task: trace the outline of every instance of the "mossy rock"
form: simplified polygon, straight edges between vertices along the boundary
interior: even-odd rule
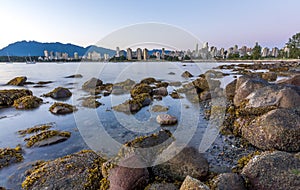
[[[67,114],[71,113],[78,110],[77,109],[75,106],[73,106],[65,103],[61,103],[57,102],[53,104],[49,109],[50,112],[54,114]]]
[[[72,94],[70,90],[66,88],[60,87],[55,88],[53,91],[52,91],[48,93],[43,95],[43,96],[48,97],[50,97],[54,99],[59,99],[68,98],[72,96]]]
[[[136,84],[135,81],[131,80],[132,79],[129,79],[125,80],[125,81],[113,84],[113,89],[121,89],[126,91],[130,91],[131,88]]]
[[[106,160],[99,156],[94,152],[90,150],[86,150],[70,155],[51,161],[43,162],[39,165],[35,166],[26,173],[28,174],[22,184],[23,189],[70,189],[77,190],[88,189],[95,190],[100,188],[100,183],[102,179],[101,168],[102,163],[106,161]]]
[[[152,101],[151,96],[147,93],[144,93],[137,95],[132,99],[128,100],[121,104],[116,106],[113,106],[113,108],[115,111],[127,113],[136,113],[142,109],[144,107],[150,105],[151,101]]]
[[[82,89],[86,90],[89,89],[95,89],[99,86],[103,85],[103,81],[99,79],[92,77],[94,78],[92,78],[84,83],[82,86]]]
[[[260,151],[256,151],[254,152],[253,152],[247,155],[242,157],[239,159],[238,159],[236,167],[233,168],[233,172],[236,173],[240,173],[242,170],[248,163],[252,158],[261,154],[261,152]]]
[[[152,87],[147,84],[142,83],[140,84],[135,85],[131,91],[130,92],[132,98],[134,98],[139,95],[142,94],[144,94],[145,93],[150,95],[152,92]]]
[[[20,98],[25,96],[29,96],[32,95],[32,91],[25,89],[12,89],[10,90],[0,90],[0,108],[3,107],[5,107],[13,105],[14,101]]]
[[[17,148],[1,148],[0,151],[0,169],[4,167],[11,165],[9,164],[17,163],[23,161],[22,150],[20,146],[15,147]]]
[[[25,96],[20,98],[16,100],[15,99],[13,106],[17,109],[33,109],[39,107],[40,103],[41,105],[43,101],[42,99],[35,96]]]
[[[184,97],[180,95],[177,91],[173,91],[170,95],[173,99],[181,99]]]
[[[155,105],[151,107],[151,111],[156,112],[166,112],[170,109],[169,108],[164,106],[159,105]]]
[[[33,126],[35,127],[28,128],[24,130],[20,130],[17,132],[21,135],[23,135],[35,133],[42,131],[45,131],[51,128],[56,124],[54,123],[46,123],[48,124],[44,124]]]
[[[27,142],[26,145],[27,147],[31,147],[35,146],[36,147],[40,147],[54,144],[65,141],[66,140],[71,136],[71,134],[70,132],[62,131],[50,130],[46,130],[48,131],[43,131],[23,140]]]
[[[27,81],[27,77],[23,76],[19,77],[17,77],[11,80],[6,84],[8,85],[19,86],[23,86],[26,81]]]
[[[149,84],[153,84],[157,82],[159,82],[154,78],[150,77],[148,78],[142,79],[140,83],[151,85]]]
[[[194,76],[190,73],[191,72],[186,71],[184,72],[180,75],[184,78],[190,78]]]

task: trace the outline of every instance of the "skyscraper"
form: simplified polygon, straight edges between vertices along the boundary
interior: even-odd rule
[[[132,49],[131,48],[127,48],[127,60],[132,60]]]
[[[120,57],[120,48],[118,47],[116,47],[116,53],[115,57]]]
[[[138,48],[137,51],[137,60],[142,60],[142,52],[141,48]]]
[[[148,58],[148,51],[145,47],[143,50],[143,59],[146,61]]]

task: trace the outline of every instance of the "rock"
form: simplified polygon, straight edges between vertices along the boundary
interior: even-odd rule
[[[96,89],[96,87],[103,85],[103,84],[102,80],[98,79],[93,77],[94,78],[92,78],[84,83],[82,86],[82,89],[86,90],[91,89]]]
[[[255,157],[244,167],[242,171],[242,175],[246,176],[250,183],[251,189],[263,190],[264,189],[275,189],[279,190],[294,189],[299,189],[300,185],[300,176],[299,178],[300,170],[300,157],[295,155],[284,152],[280,152],[274,151],[276,152],[265,152],[260,155]]]
[[[169,72],[168,75],[175,75],[177,73],[171,72]]]
[[[164,183],[166,182],[160,183],[156,182],[154,183],[153,183],[149,185],[144,189],[147,190],[177,190],[180,188],[177,188],[174,184],[170,183]]]
[[[142,108],[151,104],[152,100],[151,101],[151,97],[148,93],[145,93],[137,95],[132,99],[128,100],[123,103],[119,105],[111,107],[116,111],[121,112],[123,112],[128,114],[132,113],[135,113],[142,109]]]
[[[190,78],[194,76],[190,73],[191,72],[186,71],[184,72],[183,72],[181,76],[184,78]]]
[[[32,95],[32,91],[25,89],[12,89],[10,90],[0,90],[0,108],[3,107],[5,107],[13,105],[14,101],[22,97]]]
[[[53,104],[49,109],[50,112],[54,114],[67,114],[71,113],[78,110],[77,109],[75,106],[73,106],[68,104],[56,102],[56,103]]]
[[[170,95],[173,99],[179,99],[183,98],[177,91],[173,91]]]
[[[90,97],[92,98],[87,98],[83,100],[82,105],[83,107],[92,108],[97,108],[102,105],[102,104],[95,99],[96,98]]]
[[[168,114],[159,114],[156,119],[157,122],[161,125],[173,125],[177,123],[177,118]]]
[[[288,79],[285,79],[278,81],[278,85],[279,84],[291,85],[300,86],[300,75],[296,75]]]
[[[204,91],[200,94],[199,98],[201,98],[199,100],[203,101],[210,100],[212,96],[210,92],[208,91]]]
[[[217,177],[213,179],[213,186],[215,190],[246,190],[244,183],[244,182],[243,178],[239,175],[235,173],[224,173],[217,176]]]
[[[233,100],[234,96],[235,96],[236,86],[237,81],[235,78],[235,80],[229,83],[225,88],[225,94],[227,99],[232,100]]]
[[[134,86],[130,92],[132,98],[134,98],[139,95],[142,94],[144,94],[145,93],[150,95],[152,92],[152,86],[151,88],[148,84],[140,83],[142,84],[138,84]]]
[[[20,130],[17,132],[21,135],[23,135],[35,133],[42,131],[45,131],[55,126],[55,123],[46,123],[48,124],[44,124],[33,126],[35,127],[28,128],[24,130]]]
[[[149,173],[146,167],[140,168],[135,168],[123,167],[128,165],[132,166],[137,165],[141,165],[141,162],[137,156],[132,156],[130,157],[125,159],[120,162],[118,166],[113,167],[109,172],[108,179],[110,183],[109,185],[109,189],[112,190],[126,190],[139,189],[143,189],[148,185],[149,179]]]
[[[157,82],[158,82],[155,78],[149,77],[150,78],[146,78],[140,81],[142,82],[139,83],[149,84],[147,85],[153,84]]]
[[[168,82],[163,82],[157,81],[159,82],[155,83],[155,85],[157,88],[161,88],[162,87],[166,88],[170,85],[169,84]]]
[[[169,85],[172,86],[178,87],[182,85],[183,84],[179,81],[174,81],[176,82],[170,82]]]
[[[164,106],[159,105],[155,105],[151,107],[151,111],[156,112],[166,112],[170,109],[169,108]]]
[[[40,189],[72,189],[76,190],[89,189],[100,189],[100,181],[102,178],[101,169],[98,168],[105,160],[92,151],[88,150],[84,150],[84,151],[63,157],[52,161],[42,162],[38,164],[31,169],[26,172],[27,174],[26,179],[23,181],[22,186],[25,189],[39,190]]]
[[[34,96],[25,96],[20,98],[16,100],[15,99],[13,106],[17,109],[33,109],[39,107],[39,106],[43,101],[42,99]]]
[[[27,142],[26,145],[28,147],[40,147],[55,144],[62,142],[68,139],[71,135],[71,134],[72,133],[63,131],[64,132],[53,130],[46,130],[48,131],[43,131],[23,140]]]
[[[220,87],[220,81],[216,80],[208,79],[200,77],[198,78],[192,82],[193,83],[189,85],[192,86],[196,89],[198,93],[206,90],[207,91],[213,90],[217,87]]]
[[[11,80],[6,84],[8,85],[19,86],[23,86],[26,81],[27,81],[27,77],[23,76],[19,77],[17,77]]]
[[[277,74],[274,72],[267,72],[262,74],[262,79],[269,81],[276,81],[277,79]]]
[[[209,78],[224,78],[222,77],[227,76],[230,74],[225,74],[220,71],[213,70],[209,70],[207,71],[206,71],[204,75]]]
[[[43,85],[53,83],[53,81],[40,81],[36,84],[41,85]]]
[[[180,188],[180,190],[210,190],[210,188],[206,185],[200,181],[196,179],[189,176],[187,176],[184,181]]]
[[[158,87],[160,88],[154,89],[152,94],[154,95],[163,96],[167,96],[168,94],[167,88],[163,87]]]
[[[72,94],[69,89],[61,87],[58,87],[56,88],[52,91],[48,93],[43,95],[43,96],[48,97],[50,97],[54,99],[61,99],[68,98],[72,96]]]
[[[67,78],[80,78],[84,77],[80,74],[73,74],[75,75],[71,75],[64,77]]]
[[[297,92],[290,88],[284,87],[272,86],[268,86],[259,89],[250,94],[246,97],[245,110],[251,114],[259,114],[263,113],[264,110],[269,110],[277,108],[300,108],[300,96]]]
[[[0,169],[4,167],[9,166],[11,164],[17,163],[23,161],[22,150],[20,146],[15,147],[17,148],[0,148]]]
[[[269,84],[268,82],[262,79],[258,78],[241,77],[237,79],[235,95],[233,101],[234,99],[234,105],[236,106],[240,106],[240,104],[244,101],[246,97],[254,91],[260,88],[262,88],[268,86]]]
[[[176,149],[176,145],[175,147],[175,151],[171,152],[168,152],[171,159],[161,164],[153,166],[152,169],[155,176],[157,176],[161,177],[165,179],[169,179],[173,181],[176,180],[183,181],[187,175],[191,176],[191,177],[199,179],[203,179],[207,176],[208,172],[208,163],[204,156],[198,152],[195,148],[191,147],[184,147],[179,153]]]
[[[112,94],[115,95],[122,95],[127,93],[128,91],[125,90],[121,88],[119,89],[114,87],[112,91]]]
[[[113,89],[124,89],[122,90],[128,91],[136,84],[135,81],[128,79],[122,82],[116,83],[113,85]]]
[[[269,112],[255,119],[248,125],[243,126],[241,130],[242,130],[242,136],[247,139],[250,143],[259,148],[265,150],[270,150],[274,149],[286,151],[300,151],[300,117],[298,112],[288,109],[277,109]]]

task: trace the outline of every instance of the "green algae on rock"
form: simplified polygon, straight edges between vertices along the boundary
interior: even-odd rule
[[[54,114],[67,114],[71,113],[78,110],[77,109],[75,106],[74,106],[64,103],[57,102],[53,104],[49,109],[50,112]]]
[[[17,148],[0,148],[0,169],[4,167],[9,166],[11,164],[23,161],[22,150],[20,146],[15,147]]]
[[[42,131],[45,131],[51,128],[56,124],[54,123],[46,123],[48,124],[44,124],[33,126],[35,127],[28,128],[24,130],[20,130],[17,132],[21,135],[23,135],[35,133]]]
[[[12,89],[8,90],[0,90],[0,108],[3,107],[5,107],[13,105],[14,101],[22,97],[31,95],[33,94],[32,91],[25,89]]]
[[[46,131],[43,131],[23,140],[27,142],[26,145],[27,147],[31,147],[35,146],[38,147],[50,145],[65,141],[66,140],[71,136],[71,133],[69,132],[63,131],[50,130]]]
[[[25,96],[18,99],[14,101],[14,102],[13,106],[17,109],[33,109],[39,107],[39,106],[43,101],[42,99],[35,96],[31,96],[31,95],[29,96]]]
[[[19,77],[17,77],[11,80],[6,84],[8,85],[19,86],[23,86],[26,81],[27,81],[27,77],[23,76]]]
[[[28,189],[71,189],[75,190],[90,189],[99,189],[102,178],[101,170],[97,168],[102,165],[105,160],[99,156],[94,152],[90,150],[85,150],[74,154],[70,155],[51,161],[44,162],[39,165],[33,167],[33,169],[29,170],[28,174],[22,184],[22,187],[27,190]]]

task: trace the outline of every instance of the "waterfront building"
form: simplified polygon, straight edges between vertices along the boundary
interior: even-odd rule
[[[55,52],[55,59],[62,59],[62,53],[60,52]]]
[[[44,57],[48,59],[49,58],[49,54],[47,50],[44,50]]]
[[[109,61],[110,57],[108,53],[107,55],[106,53],[102,56],[104,56],[104,61]]]
[[[165,48],[162,48],[162,52],[161,57],[163,59],[165,59]]]
[[[67,60],[68,60],[68,53],[62,53],[62,59]]]
[[[271,56],[277,58],[279,55],[279,50],[276,46],[275,48],[273,48],[272,47]]]
[[[260,56],[264,57],[264,58],[269,56],[269,48],[266,47],[262,49],[262,55]]]
[[[138,48],[136,53],[137,55],[137,60],[140,60],[138,61],[142,60],[142,52],[141,48]]]
[[[143,59],[146,61],[148,58],[148,49],[144,48],[143,51]]]
[[[161,56],[160,57],[160,52],[158,50],[155,54],[157,60],[160,60]]]
[[[124,50],[120,50],[119,53],[120,58],[122,56],[126,57],[126,51]]]
[[[127,48],[127,60],[130,60],[128,61],[132,60],[132,56],[133,58],[132,53],[132,49],[131,48]]]
[[[217,52],[218,52],[216,47],[212,46],[210,50],[211,57],[213,58],[217,56]]]

